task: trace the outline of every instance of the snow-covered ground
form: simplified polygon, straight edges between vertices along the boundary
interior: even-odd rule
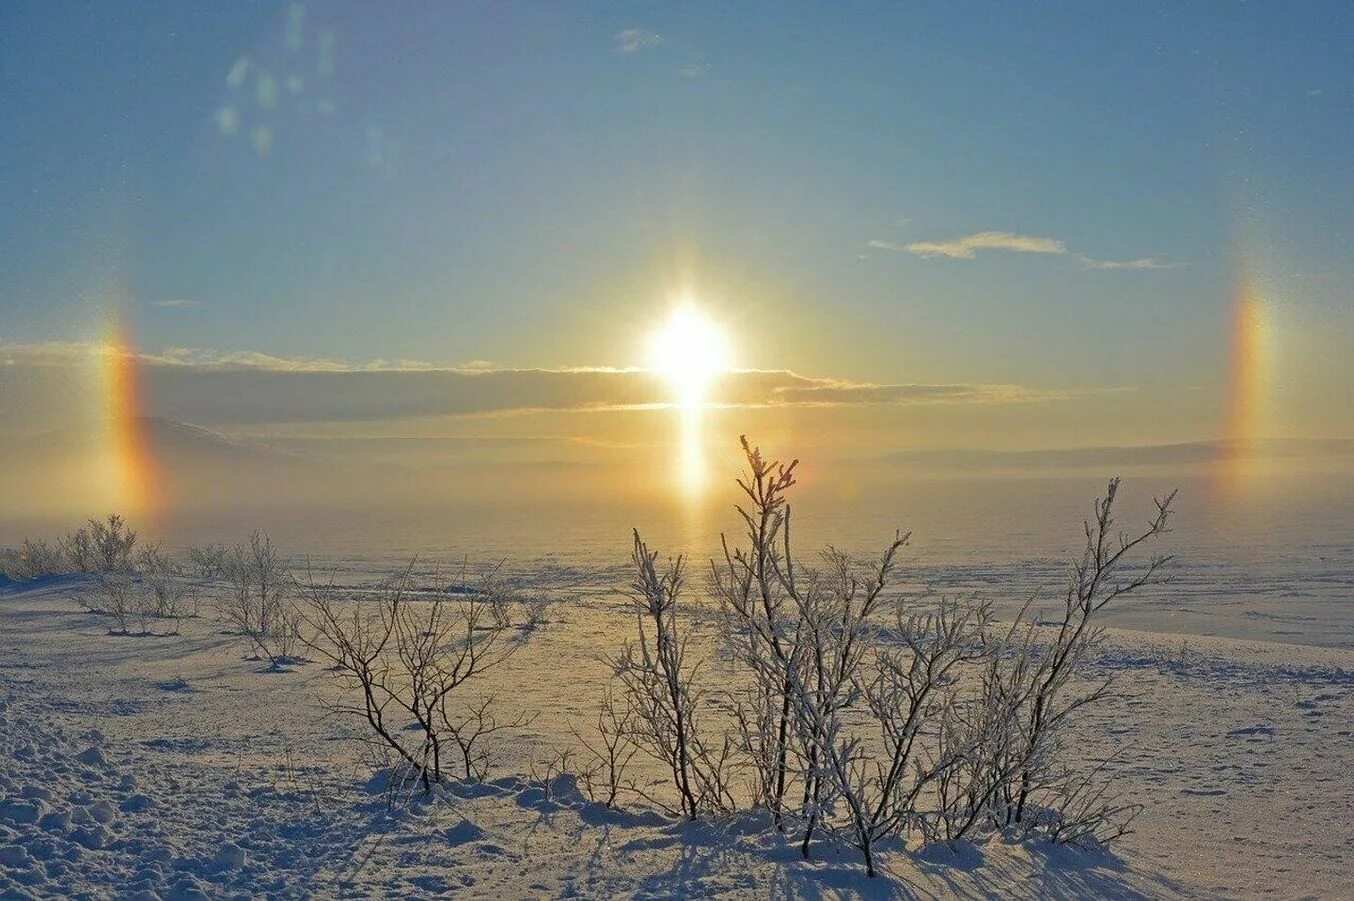
[[[185,620],[177,636],[115,636],[105,618],[84,612],[72,601],[79,579],[59,577],[32,584],[0,583],[0,897],[103,896],[161,897],[437,895],[461,891],[472,897],[570,896],[947,897],[1354,896],[1354,790],[1354,650],[1114,629],[1098,665],[1119,674],[1123,697],[1085,722],[1088,754],[1114,752],[1116,788],[1147,807],[1115,855],[998,841],[953,852],[890,850],[883,879],[867,880],[851,851],[834,852],[824,843],[808,863],[753,815],[691,826],[642,810],[619,813],[588,803],[568,777],[545,784],[532,778],[592,717],[609,673],[597,656],[614,648],[632,623],[621,598],[593,579],[579,577],[549,624],[521,637],[517,654],[469,692],[496,694],[505,711],[537,714],[530,725],[498,738],[491,782],[439,790],[431,800],[394,811],[350,740],[355,725],[326,714],[334,676],[317,663],[271,672],[209,616]],[[568,583],[569,572],[539,572],[542,584]]]

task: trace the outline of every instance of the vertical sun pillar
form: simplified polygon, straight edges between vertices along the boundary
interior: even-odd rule
[[[1257,457],[1258,443],[1264,428],[1269,379],[1271,328],[1267,319],[1264,295],[1248,270],[1239,279],[1231,310],[1230,354],[1223,427],[1224,443],[1220,461],[1219,488],[1224,498],[1234,498],[1244,491],[1260,465]]]
[[[702,430],[702,408],[697,404],[682,403],[679,408],[679,434],[678,477],[683,495],[692,503],[698,502],[704,491],[708,469]]]
[[[151,524],[160,513],[162,500],[154,451],[144,415],[141,363],[130,340],[123,317],[114,313],[109,318],[100,362],[104,409],[102,442],[99,452],[105,488],[104,494],[114,511],[122,513],[136,523]]]
[[[688,532],[695,533],[708,480],[704,423],[709,392],[720,375],[729,369],[729,353],[727,340],[721,329],[698,309],[689,297],[683,297],[666,322],[654,335],[651,347],[651,367],[664,376],[673,392],[676,434],[674,468],[675,485],[688,519]]]

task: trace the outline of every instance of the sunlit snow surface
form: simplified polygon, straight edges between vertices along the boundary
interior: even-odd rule
[[[1115,789],[1147,808],[1115,856],[994,841],[958,854],[885,851],[886,879],[867,881],[852,854],[822,842],[808,864],[762,824],[741,817],[691,828],[638,808],[623,814],[585,803],[568,779],[546,792],[530,778],[591,723],[610,674],[599,656],[615,649],[634,625],[624,599],[626,528],[638,524],[661,550],[709,557],[719,530],[736,526],[724,497],[684,518],[661,506],[532,504],[374,515],[234,511],[179,519],[181,540],[235,540],[254,524],[269,528],[280,547],[358,601],[414,552],[419,577],[443,580],[468,556],[477,566],[503,560],[506,578],[520,589],[559,597],[551,623],[517,637],[518,653],[468,693],[497,695],[505,715],[537,714],[530,725],[495,738],[493,781],[482,787],[452,786],[435,798],[393,814],[351,738],[355,724],[325,714],[334,676],[317,663],[271,673],[209,616],[183,621],[181,635],[114,637],[105,619],[81,611],[73,599],[84,588],[75,576],[0,587],[0,897],[126,894],[147,897],[293,896],[706,896],[721,892],[749,897],[1146,896],[1354,895],[1348,860],[1354,817],[1349,781],[1354,732],[1354,536],[1344,488],[1222,504],[1203,501],[1203,486],[1186,482],[1176,529],[1165,549],[1180,554],[1175,581],[1106,611],[1112,629],[1096,668],[1120,677],[1121,696],[1082,725],[1085,759],[1110,757]],[[795,531],[805,550],[830,539],[863,554],[899,526],[917,531],[903,570],[907,592],[933,590],[992,599],[1005,614],[1036,593],[1035,609],[1053,610],[1095,484],[1001,483],[870,496],[868,484],[851,496],[817,490],[809,478]],[[1131,528],[1172,479],[1126,481],[1121,522]],[[707,672],[717,679],[728,664],[715,658]],[[700,646],[715,646],[707,623]]]
[[[622,815],[585,802],[567,779],[547,794],[526,777],[571,741],[570,725],[586,728],[609,674],[597,655],[618,643],[631,622],[621,597],[562,567],[537,574],[552,586],[577,578],[553,622],[521,636],[518,654],[474,690],[497,694],[504,711],[540,714],[495,745],[495,781],[482,787],[453,786],[436,798],[392,815],[359,754],[345,740],[354,724],[324,715],[333,675],[316,663],[270,673],[209,618],[185,620],[180,636],[112,636],[106,619],[80,611],[70,598],[81,586],[71,577],[0,588],[0,717],[0,896],[152,891],[161,897],[253,895],[441,895],[702,896],[722,892],[751,897],[946,895],[1207,896],[1271,891],[1342,896],[1353,890],[1345,857],[1354,822],[1347,777],[1354,707],[1354,654],[1348,650],[1115,630],[1098,665],[1119,675],[1125,696],[1087,720],[1085,754],[1118,755],[1110,766],[1119,790],[1148,807],[1116,857],[996,841],[959,855],[888,853],[886,882],[867,881],[852,856],[823,845],[807,865],[760,823],[738,818],[690,828],[640,810]],[[351,565],[337,577],[360,597],[377,575]]]

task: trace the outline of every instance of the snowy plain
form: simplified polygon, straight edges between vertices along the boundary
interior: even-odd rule
[[[0,897],[440,896],[495,897],[1252,897],[1350,897],[1353,893],[1354,797],[1349,776],[1354,734],[1354,649],[1113,627],[1097,668],[1119,676],[1119,698],[1082,724],[1087,755],[1110,757],[1115,789],[1146,809],[1113,854],[999,840],[958,849],[889,850],[882,878],[867,880],[852,851],[820,843],[806,863],[755,814],[692,826],[638,807],[620,813],[588,802],[569,777],[541,781],[547,762],[591,721],[610,674],[599,656],[615,649],[632,625],[620,567],[567,566],[546,562],[516,565],[509,574],[518,586],[561,595],[548,623],[518,637],[517,654],[466,691],[497,696],[504,711],[532,714],[531,723],[494,738],[495,767],[484,785],[451,785],[428,800],[393,811],[352,740],[356,724],[327,713],[335,678],[318,662],[272,672],[205,610],[173,635],[112,635],[107,618],[79,609],[80,576],[0,586]],[[380,561],[330,561],[338,585],[360,595],[390,571]]]

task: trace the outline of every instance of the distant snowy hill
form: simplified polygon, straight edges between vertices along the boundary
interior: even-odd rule
[[[286,454],[263,445],[241,442],[209,429],[178,421],[154,417],[140,417],[134,421],[134,431],[144,439],[152,449],[170,459],[193,462],[211,460],[234,463],[266,460],[295,459],[295,455]],[[0,454],[10,463],[22,462],[24,458],[41,459],[45,457],[89,453],[103,453],[109,450],[110,425],[105,422],[95,422],[87,425],[72,426],[27,437],[0,447]]]
[[[147,473],[161,493],[172,502],[189,497],[194,505],[217,503],[246,494],[263,497],[314,489],[332,476],[323,461],[253,443],[240,442],[211,430],[180,422],[150,417],[135,420],[136,461],[123,459],[129,451],[112,437],[112,428],[101,422],[55,430],[0,445],[0,487],[11,508],[53,509],[52,499],[76,512],[83,512],[107,493],[109,474],[129,463]]]
[[[984,471],[996,472],[1029,470],[1052,471],[1093,470],[1097,472],[1150,467],[1168,467],[1176,469],[1213,464],[1236,458],[1273,461],[1329,460],[1334,458],[1354,460],[1354,440],[1331,439],[1327,440],[1274,440],[1245,445],[1219,440],[1155,445],[1084,447],[1019,451],[1003,451],[980,449],[924,449],[900,451],[883,458],[892,463],[928,470],[945,470],[969,472]]]

